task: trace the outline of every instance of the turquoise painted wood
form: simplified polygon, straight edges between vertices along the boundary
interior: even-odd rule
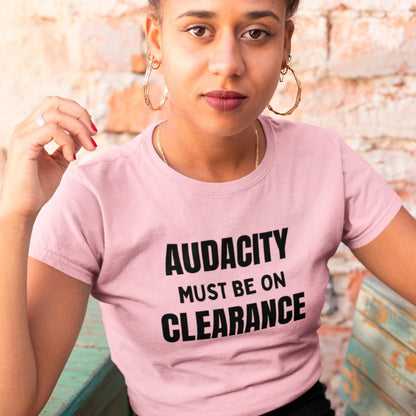
[[[416,307],[398,295],[374,277],[365,279],[359,295],[355,312],[351,337],[348,346],[347,355],[342,373],[339,394],[342,399],[348,403],[347,416],[366,416],[370,415],[383,416],[416,416]]]
[[[110,354],[103,327],[99,305],[97,301],[91,298],[89,302],[87,311],[83,326],[73,351],[53,393],[47,405],[41,413],[42,416],[50,416],[55,415],[64,416],[129,416],[133,415],[130,408],[123,376],[112,362],[110,358]]]

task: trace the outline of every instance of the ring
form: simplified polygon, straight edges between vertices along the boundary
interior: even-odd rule
[[[43,118],[42,114],[39,114],[36,119],[37,123],[39,127],[43,127],[46,124],[44,119]]]

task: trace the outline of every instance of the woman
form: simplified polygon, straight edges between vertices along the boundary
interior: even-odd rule
[[[153,1],[146,26],[150,66],[162,70],[169,93],[170,109],[168,121],[150,126],[135,140],[68,172],[57,190],[63,174],[80,147],[93,151],[95,127],[88,112],[73,101],[55,97],[47,99],[14,131],[0,203],[0,293],[6,293],[0,304],[0,330],[1,336],[0,414],[37,415],[49,397],[77,337],[90,293],[99,299],[113,359],[125,376],[132,406],[138,415],[333,415],[319,380],[321,368],[317,332],[328,276],[326,262],[343,240],[372,272],[398,292],[416,304],[415,272],[416,224],[387,185],[332,132],[306,125],[273,120],[260,114],[267,107],[282,74],[287,72],[297,1],[285,0],[167,0]],[[50,157],[42,147],[53,139],[61,147]],[[52,200],[37,214],[54,193]]]

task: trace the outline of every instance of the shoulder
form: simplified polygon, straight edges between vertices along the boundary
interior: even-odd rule
[[[155,124],[151,124],[144,131],[128,142],[107,150],[89,160],[71,168],[65,176],[67,181],[77,182],[88,187],[108,187],[120,182],[123,178],[127,180],[138,174],[141,170],[146,169],[145,162],[148,156],[150,142]]]

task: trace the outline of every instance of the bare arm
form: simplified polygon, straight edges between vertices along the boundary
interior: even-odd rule
[[[25,416],[37,414],[47,400],[71,350],[77,336],[85,311],[89,290],[88,285],[74,280],[52,268],[34,260],[28,261],[28,248],[34,221],[40,209],[50,198],[59,184],[63,174],[79,148],[96,149],[90,137],[95,133],[88,113],[75,102],[55,97],[49,97],[23,122],[13,132],[0,198],[0,401],[0,414],[5,415]],[[44,145],[54,140],[60,146],[51,156],[44,149]],[[47,124],[41,127],[36,121],[40,113]]]
[[[381,280],[402,296],[414,304],[416,304],[416,220],[402,207],[398,214],[380,235],[373,241],[367,245],[358,249],[352,250],[355,256],[375,275]]]

